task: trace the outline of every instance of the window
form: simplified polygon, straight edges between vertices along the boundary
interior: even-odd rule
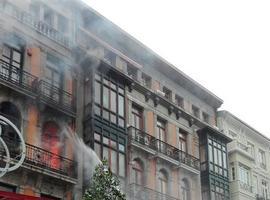
[[[266,169],[266,163],[265,152],[263,150],[259,150],[259,154],[258,157],[259,164],[261,168]]]
[[[163,152],[163,151],[167,150],[165,149],[166,147],[165,143],[166,141],[166,128],[165,128],[166,126],[165,121],[158,119],[157,122],[157,135],[158,141],[159,139],[158,146],[159,150]]]
[[[139,185],[143,185],[143,167],[141,161],[137,160],[134,160],[133,163],[133,168],[132,166],[134,176],[134,180],[135,184]]]
[[[268,191],[268,183],[264,180],[262,180],[262,196],[266,199],[268,199],[269,196]]]
[[[44,9],[44,22],[49,25],[52,26],[54,26],[54,14],[53,12],[49,7],[45,6]]]
[[[129,75],[132,79],[137,80],[138,74],[138,70],[134,67],[129,64],[127,66],[127,71],[128,77]]]
[[[167,194],[168,184],[168,178],[165,172],[166,171],[161,170],[159,171],[158,182],[159,188],[159,192],[163,194]]]
[[[33,17],[38,20],[40,20],[40,5],[35,2],[36,3],[32,3],[30,6],[30,12]]]
[[[152,81],[150,76],[147,75],[143,73],[142,76],[142,82],[144,86],[151,89],[152,84],[151,81]]]
[[[163,91],[165,95],[165,98],[171,101],[172,99],[172,91],[165,87],[163,87]]]
[[[0,69],[2,76],[3,76],[8,79],[10,79],[13,81],[18,82],[20,79],[20,69],[22,68],[23,62],[23,52],[21,49],[17,48],[14,48],[6,45],[3,47],[3,51],[1,61],[2,65],[0,65]]]
[[[107,77],[101,77],[101,75],[95,74],[95,92],[94,90],[95,96],[95,107],[94,109],[95,115],[101,117],[106,120],[123,128],[125,127],[125,109],[124,90],[123,86],[113,80],[111,80]]]
[[[122,177],[125,177],[125,172],[126,174],[125,168],[126,164],[125,163],[125,140],[117,135],[117,133],[107,131],[107,130],[95,127],[94,140],[94,149],[96,153],[100,159],[105,158],[107,159],[111,170],[113,173]]]
[[[60,143],[59,130],[59,126],[54,122],[50,122],[52,121],[44,123],[42,131],[42,140],[41,138],[42,147],[46,150],[52,153],[53,153],[53,155],[49,155],[49,154],[42,155],[44,160],[44,162],[48,162],[48,160],[50,160],[50,164],[52,168],[58,169],[60,166],[60,160],[58,156],[56,155],[60,155]]]
[[[179,149],[184,152],[187,152],[187,134],[185,133],[180,129],[179,130]]]
[[[207,113],[203,112],[202,117],[203,115],[203,121],[207,123],[209,123],[209,115]]]
[[[258,194],[258,180],[257,176],[253,176],[253,183],[254,193],[257,194]]]
[[[143,113],[142,109],[137,106],[133,105],[132,106],[132,111],[131,120],[132,120],[131,122],[132,126],[136,128],[137,129],[142,130],[143,128]]]
[[[106,49],[104,49],[104,61],[108,63],[109,64],[114,66],[116,62],[116,55],[112,52]]]
[[[190,192],[189,185],[186,179],[183,179],[181,182],[181,198],[182,196],[181,200],[189,200],[190,198]]]
[[[10,102],[6,101],[7,102],[2,102],[0,105],[0,114],[8,119],[20,130],[21,128],[21,123],[22,119],[21,117],[21,113],[17,106]],[[1,136],[7,145],[9,150],[11,151],[11,153],[18,150],[20,140],[19,137],[15,131],[11,126],[2,126],[2,131]],[[1,148],[2,151],[2,145],[0,148]]]
[[[250,185],[250,172],[248,168],[242,165],[240,165],[239,168],[239,178],[240,182],[241,182],[247,185]]]
[[[228,176],[227,154],[227,151],[226,144],[219,140],[215,140],[214,138],[209,138],[208,141],[208,151],[209,165],[210,171],[212,171],[217,174],[226,177]]]
[[[175,102],[177,105],[178,106],[182,108],[184,108],[184,99],[181,97],[177,95],[175,95]]]
[[[248,152],[252,155],[250,156],[254,157],[254,152],[255,152],[254,148],[254,144],[250,143],[251,142],[247,142],[248,150]]]
[[[68,19],[65,17],[59,14],[58,15],[58,19],[57,28],[59,31],[60,32],[65,34],[67,33],[69,28],[68,27]]]
[[[193,105],[192,106],[192,113],[195,117],[200,118],[200,112],[199,108]]]

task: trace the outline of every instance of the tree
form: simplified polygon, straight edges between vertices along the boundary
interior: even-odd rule
[[[125,196],[120,190],[120,185],[119,187],[120,182],[112,173],[109,169],[108,165],[106,160],[103,160],[101,164],[98,165],[95,169],[95,171],[91,182],[90,187],[85,193],[83,199],[84,200],[126,200]]]

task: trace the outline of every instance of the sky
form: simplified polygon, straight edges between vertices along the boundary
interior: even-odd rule
[[[270,83],[270,11],[270,0],[228,0],[224,1],[216,0],[135,0],[84,0],[90,6],[157,53],[185,73],[208,89],[219,97],[225,101],[220,109],[229,111],[262,133],[270,137],[270,129],[268,125],[270,118],[270,93],[269,89]]]

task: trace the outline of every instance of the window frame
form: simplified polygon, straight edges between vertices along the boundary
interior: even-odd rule
[[[125,90],[124,86],[110,77],[104,75],[100,73],[96,72],[94,76],[94,84],[96,87],[96,83],[100,84],[100,100],[98,103],[95,98],[94,101],[94,115],[112,124],[121,128],[126,128],[126,119],[125,115],[126,115],[125,111],[126,107],[125,96]],[[108,89],[108,108],[104,106],[104,88]],[[112,101],[111,96],[112,92],[116,94],[116,106],[115,104],[116,111],[111,110],[113,106],[112,106],[114,102]],[[96,94],[96,89],[94,86],[94,94]],[[120,106],[120,101],[122,98],[122,103]],[[112,120],[114,115],[115,119],[116,120]]]

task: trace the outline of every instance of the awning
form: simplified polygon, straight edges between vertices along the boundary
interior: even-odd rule
[[[50,199],[42,197],[36,197],[30,196],[19,194],[12,192],[8,192],[0,191],[0,200],[50,200]]]

